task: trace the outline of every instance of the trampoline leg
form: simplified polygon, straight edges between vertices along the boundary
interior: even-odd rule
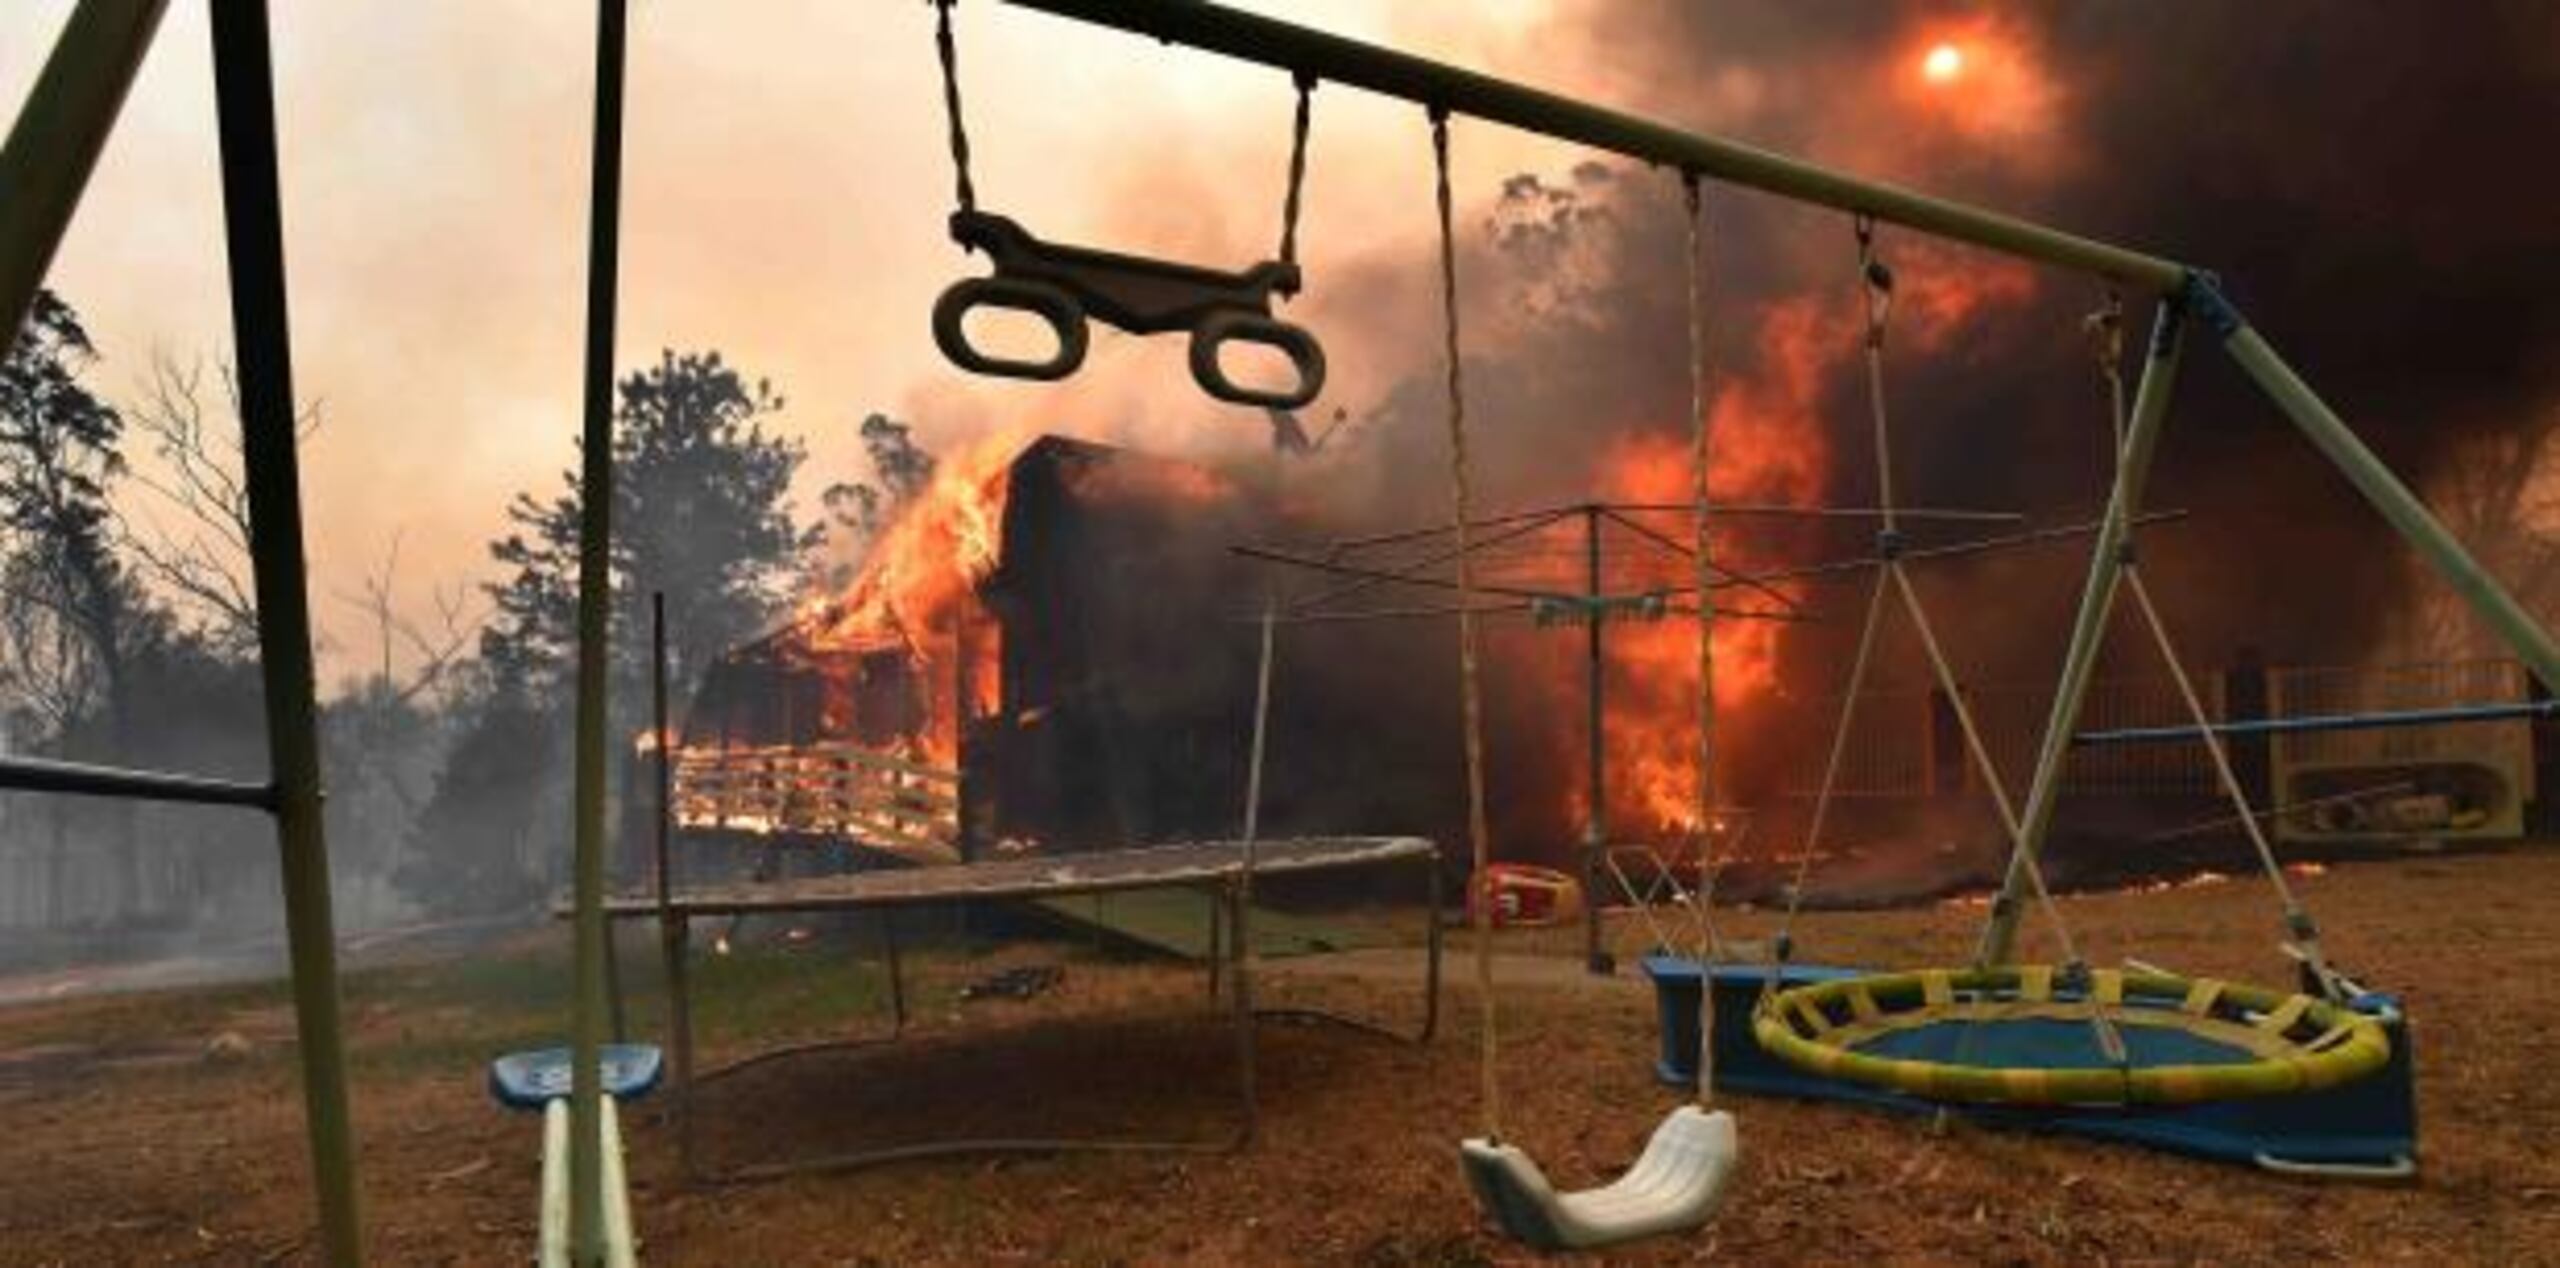
[[[899,941],[895,929],[895,908],[883,907],[879,912],[880,932],[888,975],[893,1015],[893,1023],[890,1038],[895,1039],[901,1035],[908,1018]]]
[[[662,919],[661,936],[669,1003],[669,1044],[673,1059],[673,1079],[680,1173],[689,1181],[698,1179],[694,1138],[694,1060],[689,968],[689,916],[673,915]]]
[[[1214,906],[1224,909],[1226,927],[1239,933],[1225,940],[1230,972],[1230,1017],[1237,1062],[1238,1129],[1228,1148],[1239,1151],[1249,1147],[1258,1134],[1257,1072],[1255,1066],[1256,1018],[1245,954],[1246,939],[1242,935],[1244,914],[1240,909],[1245,897],[1241,885],[1231,883],[1221,886]]]
[[[1435,852],[1424,859],[1427,870],[1426,918],[1428,922],[1426,940],[1425,1020],[1416,1039],[1420,1043],[1428,1043],[1436,1034],[1441,994],[1443,939],[1443,895],[1438,856]]]
[[[1205,957],[1207,994],[1210,1001],[1215,1002],[1220,995],[1223,960],[1223,904],[1213,899],[1208,905],[1207,953]]]
[[[628,1042],[624,992],[617,941],[618,926],[609,914],[605,919],[605,936],[603,942],[603,972],[609,1011],[609,1024],[612,1041],[619,1044]]]

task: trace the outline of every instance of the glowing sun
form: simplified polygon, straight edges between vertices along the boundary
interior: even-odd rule
[[[1921,68],[1924,78],[1933,83],[1943,84],[1951,82],[1960,76],[1966,66],[1963,50],[1951,43],[1940,43],[1929,50],[1922,60]]]

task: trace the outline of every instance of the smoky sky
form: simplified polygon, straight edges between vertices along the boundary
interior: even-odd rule
[[[2560,153],[2560,15],[2533,5],[2472,5],[2425,11],[2296,2],[2249,6],[1588,4],[1558,15],[1560,39],[1611,71],[1615,97],[1648,113],[2212,268],[2237,304],[2373,447],[2421,490],[2470,435],[2537,424],[2560,402],[2560,254],[2548,249],[2560,178],[2543,155]],[[1628,428],[1678,437],[1686,426],[1681,222],[1668,175],[1617,161],[1598,174],[1535,173],[1592,213],[1548,234],[1581,240],[1508,251],[1499,223],[1469,223],[1468,345],[1493,499],[1570,495],[1593,484],[1611,436]],[[2207,658],[2255,643],[2280,659],[2359,655],[2408,577],[2397,541],[2205,339],[2192,340],[2151,501],[2190,517],[2153,535],[2154,578]],[[2108,477],[2105,412],[2079,321],[2105,297],[2098,281],[2038,267],[2031,295],[1982,307],[1926,349],[1898,343],[1887,368],[1902,500],[2016,509],[2055,523],[2093,510]],[[1846,216],[1709,186],[1711,366],[1726,386],[1769,372],[1757,341],[1776,304],[1802,297],[1855,321],[1854,254]],[[1936,127],[1895,78],[1938,34],[1986,27],[2050,83],[2041,126],[2014,131]],[[1940,570],[1952,614],[2011,676],[2047,673],[2046,626],[2068,607],[2077,558],[2042,566],[2026,555]],[[1831,456],[1828,498],[1869,501],[1875,485],[1853,350],[1843,342],[1826,366],[1814,420]],[[1437,480],[1439,383],[1426,373],[1404,383],[1391,466]],[[1879,250],[1963,273],[2011,266],[1886,227]],[[2126,296],[2128,340],[2137,349],[2149,320],[2146,296]],[[1420,262],[1375,262],[1412,280]],[[1376,279],[1331,279],[1354,293]]]
[[[1717,67],[1761,64],[1815,80],[1794,98],[1804,109],[1758,115],[1756,142],[1819,153],[1844,135],[1903,134],[1888,162],[1909,183],[2213,268],[2257,326],[2381,454],[2421,489],[2470,434],[2534,424],[2560,395],[2560,254],[2549,249],[2560,176],[2545,156],[2560,152],[2560,13],[2541,5],[2345,6],[2290,0],[2254,5],[1590,5],[1578,17],[1593,48],[1641,48],[1639,95],[1671,113],[1694,112]],[[2400,574],[2377,561],[2395,550],[2366,509],[2201,340],[2189,359],[2153,500],[2193,510],[2195,525],[2160,535],[2202,624],[2216,642],[2255,637],[2290,655],[2352,654]],[[2029,508],[2090,499],[2089,452],[2061,420],[2088,416],[2067,347],[2031,327],[2066,310],[1989,319],[1961,369],[1896,364],[1897,406],[1926,421],[1899,455],[1916,487]],[[2006,163],[2001,149],[1898,123],[1895,97],[1857,85],[1943,30],[1987,15],[2029,46],[2058,91],[2056,158]],[[2088,307],[2088,284],[2047,273],[2046,307]],[[1744,265],[1735,284],[1745,292],[1799,285]]]

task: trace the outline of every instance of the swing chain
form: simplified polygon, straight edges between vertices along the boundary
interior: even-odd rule
[[[1293,74],[1296,97],[1290,157],[1283,208],[1283,227],[1277,257],[1284,266],[1294,267],[1296,262],[1297,232],[1301,209],[1308,145],[1311,128],[1311,96],[1319,81],[1311,72],[1299,71]]]
[[[955,171],[956,201],[960,212],[973,212],[976,208],[976,195],[970,172],[970,147],[964,124],[961,88],[958,76],[956,45],[950,16],[958,0],[929,0],[937,12],[935,40],[940,64],[945,111],[948,123],[948,143]]]
[[[2123,301],[2121,292],[2111,285],[2106,291],[2101,305],[2083,319],[2083,329],[2088,336],[2104,382],[2112,386],[2120,380],[2124,345],[2123,326]]]
[[[1875,248],[1875,221],[1871,215],[1859,212],[1852,220],[1858,246],[1858,268],[1866,290],[1866,338],[1869,349],[1881,349],[1884,343],[1886,322],[1891,310],[1895,279],[1892,271],[1877,254]]]

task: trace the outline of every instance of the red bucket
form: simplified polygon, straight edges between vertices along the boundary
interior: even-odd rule
[[[1555,869],[1526,864],[1498,863],[1490,865],[1469,890],[1469,919],[1474,920],[1480,912],[1489,910],[1493,927],[1539,927],[1573,923],[1581,917],[1583,910],[1582,886],[1571,876]]]

